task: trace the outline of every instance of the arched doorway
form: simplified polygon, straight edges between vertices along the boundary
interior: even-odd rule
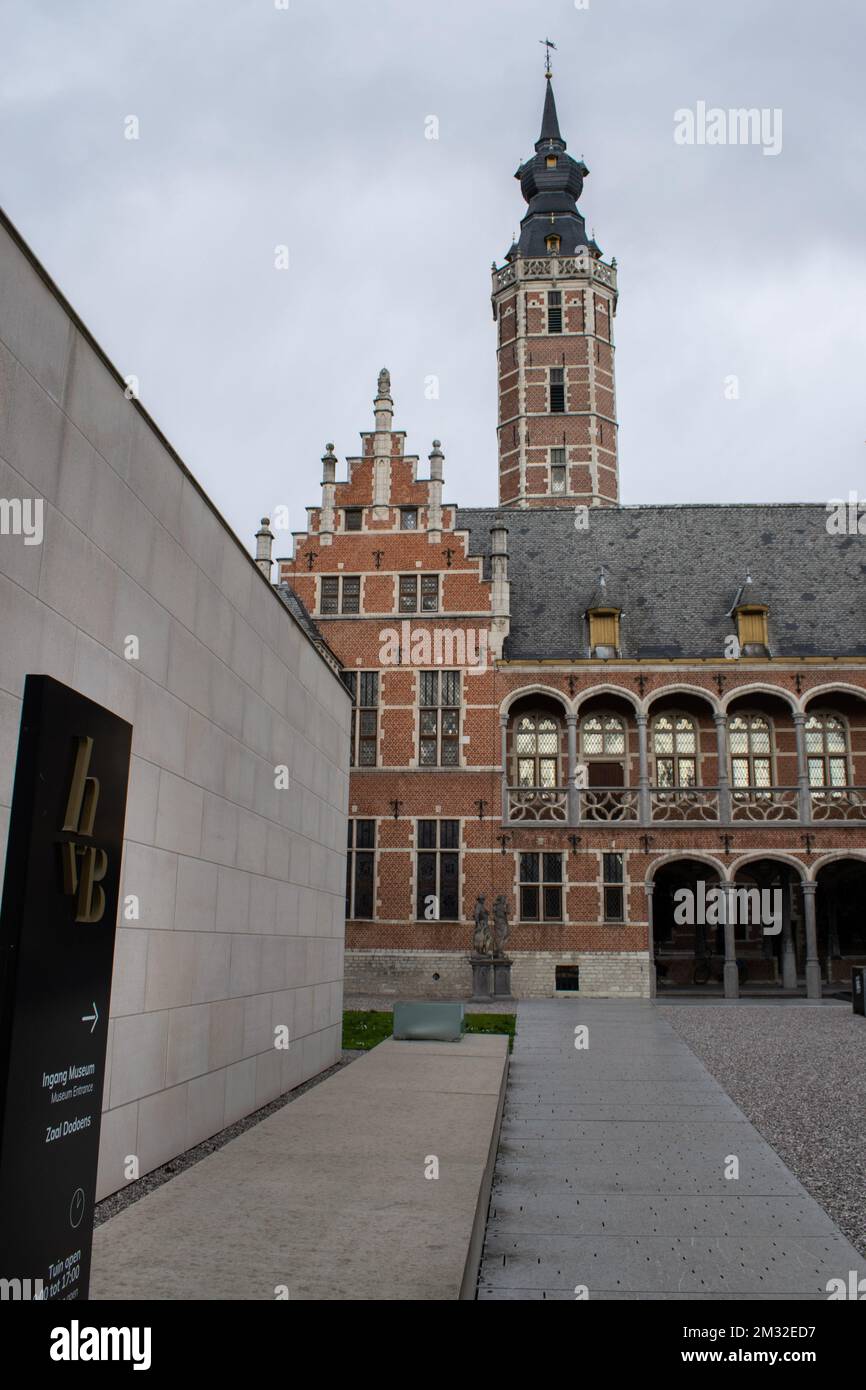
[[[779,990],[802,992],[805,978],[806,947],[803,904],[800,889],[802,875],[791,863],[771,857],[763,857],[748,861],[735,871],[732,904],[736,956],[741,965],[741,992]]]
[[[707,920],[706,903],[712,896],[711,891],[719,887],[722,877],[711,864],[701,860],[685,857],[662,863],[654,872],[652,897],[653,939],[657,989],[693,988],[697,968],[706,962],[713,964],[707,984],[711,984],[715,972],[721,977],[721,965],[724,960],[724,936],[722,927]]]
[[[840,857],[820,867],[817,872],[816,919],[819,956],[823,977],[829,985],[850,986],[852,966],[866,966],[866,860],[853,857]]]

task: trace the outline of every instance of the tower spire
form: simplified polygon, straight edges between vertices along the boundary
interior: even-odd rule
[[[535,147],[537,151],[543,146],[550,147],[554,146],[565,151],[566,143],[561,136],[552,85],[552,74],[546,73],[546,89],[540,137]]]

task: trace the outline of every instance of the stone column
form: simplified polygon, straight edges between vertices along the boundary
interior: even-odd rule
[[[801,885],[803,895],[806,950],[806,997],[820,999],[822,995],[820,964],[817,947],[816,908],[815,899],[817,888],[817,882],[804,881]]]
[[[719,806],[719,815],[721,824],[728,824],[731,820],[731,793],[729,775],[728,733],[726,716],[722,713],[715,713],[714,718],[716,727],[718,762]]]
[[[326,446],[326,453],[322,458],[323,471],[322,484],[322,502],[319,537],[321,545],[331,545],[336,523],[335,516],[336,474],[337,459],[334,453],[334,444],[329,442]]]
[[[442,516],[443,456],[440,441],[435,439],[429,459],[428,510],[428,542],[432,544],[440,543],[442,536]]]
[[[639,820],[642,825],[649,825],[651,821],[651,804],[648,762],[647,717],[646,713],[638,713],[636,717],[638,734],[639,770],[639,787],[638,810]]]
[[[577,715],[569,712],[566,716],[567,728],[567,752],[568,756],[567,793],[567,815],[569,825],[576,826],[579,822],[579,792],[575,784],[575,779],[577,767]]]
[[[792,885],[789,881],[783,885],[783,901],[781,947],[781,962],[782,988],[792,990],[797,988],[796,956],[792,930],[791,913],[791,899]]]
[[[811,797],[805,743],[805,714],[797,712],[792,715],[795,729],[797,758],[797,776],[799,792],[799,817],[802,823],[810,824],[812,819],[811,806]]]
[[[723,977],[725,998],[734,999],[739,998],[739,981],[736,958],[735,928],[731,906],[731,895],[734,885],[729,883],[722,883],[721,886],[724,921],[725,960]]]
[[[657,993],[657,981],[654,950],[654,931],[653,900],[654,882],[644,884],[647,903],[647,938],[649,962],[649,998],[655,998]]]
[[[508,722],[507,715],[500,715],[500,741],[502,772],[502,820],[507,824],[509,807],[508,794],[507,734],[507,726]]]
[[[394,407],[391,392],[390,373],[384,367],[379,374],[376,397],[374,403],[375,430],[373,448],[374,459],[373,488],[374,520],[387,520],[391,486],[391,473],[392,431]]]

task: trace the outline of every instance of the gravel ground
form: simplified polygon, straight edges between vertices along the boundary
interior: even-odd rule
[[[291,1091],[280,1096],[262,1108],[250,1114],[160,1167],[152,1171],[96,1204],[94,1211],[94,1227],[98,1226],[133,1203],[190,1167],[328,1078],[363,1054],[363,1051],[343,1051],[340,1061]]]
[[[849,1006],[750,1005],[659,1005],[659,1012],[696,1054],[856,1248],[866,1257],[866,1020],[854,1016]]]

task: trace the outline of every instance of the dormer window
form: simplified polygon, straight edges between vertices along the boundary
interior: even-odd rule
[[[768,606],[759,604],[738,605],[734,612],[738,629],[738,638],[741,655],[751,657],[769,657],[768,620]]]
[[[546,238],[546,245],[548,254],[555,255],[559,253],[560,249],[560,236],[552,234]]]
[[[589,643],[591,656],[600,659],[614,659],[619,656],[620,642],[620,625],[621,609],[613,607],[596,607],[587,611],[587,618],[589,625]]]
[[[546,158],[546,168],[557,168],[557,155],[548,155]]]

